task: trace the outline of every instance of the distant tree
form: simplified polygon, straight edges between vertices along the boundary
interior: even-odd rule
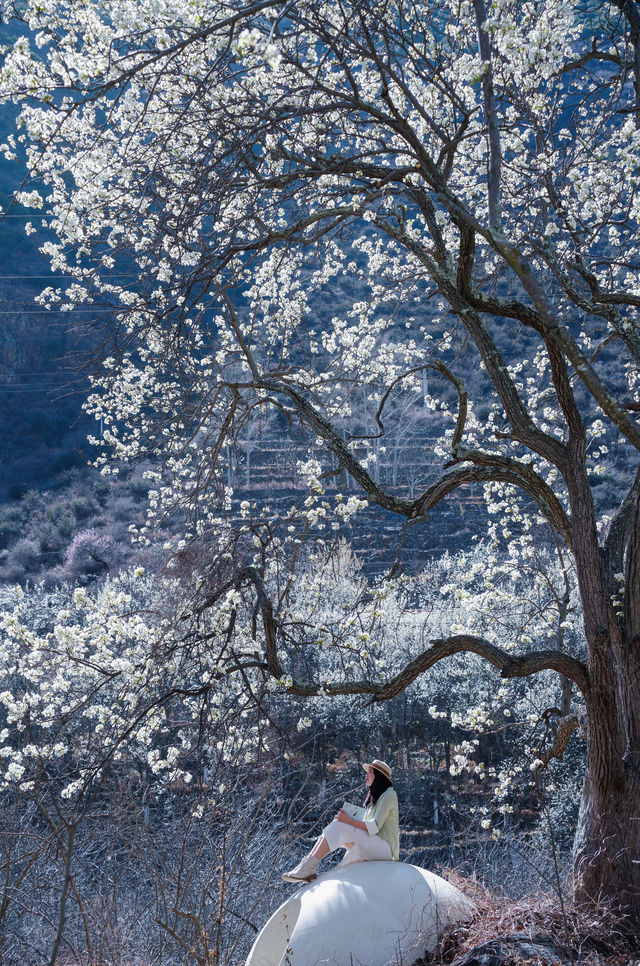
[[[71,577],[102,574],[109,571],[119,554],[112,535],[92,528],[78,532],[67,549],[65,557],[65,565]]]
[[[635,315],[640,298],[637,173],[640,160],[640,5],[633,0],[595,3],[559,0],[377,0],[259,0],[248,2],[124,0],[114,8],[96,3],[15,4],[33,32],[5,52],[0,92],[23,103],[19,125],[4,152],[24,154],[34,179],[19,199],[49,214],[59,239],[44,245],[53,266],[74,280],[42,294],[42,302],[62,308],[108,299],[117,309],[104,365],[87,408],[105,422],[103,441],[118,460],[148,453],[160,461],[150,514],[186,507],[192,519],[179,549],[198,618],[225,605],[227,641],[241,637],[225,671],[253,662],[272,683],[299,695],[367,693],[380,702],[393,696],[443,658],[464,650],[481,655],[509,678],[551,669],[563,675],[585,700],[588,737],[587,766],[574,854],[577,892],[584,898],[606,897],[640,922],[640,474],[640,339]],[[512,553],[525,560],[534,552],[531,531],[539,517],[575,563],[582,604],[584,648],[500,649],[489,635],[446,634],[391,672],[374,665],[368,678],[317,679],[311,664],[295,679],[283,664],[284,645],[304,651],[311,629],[290,619],[290,595],[304,578],[300,536],[321,538],[369,502],[407,524],[423,520],[452,492],[480,482]],[[403,429],[384,409],[390,396],[416,393],[427,370],[431,402],[452,421],[439,447],[445,466],[413,499],[405,495],[409,466],[393,489],[382,487],[370,470],[377,453],[343,432],[357,393],[366,393],[382,440]],[[274,409],[301,448],[298,471],[307,488],[264,510],[257,502],[235,507],[224,473],[257,408]],[[626,493],[605,519],[597,520],[593,491],[607,447],[621,447],[627,471]],[[358,489],[350,499],[324,493],[327,473],[348,475]],[[255,615],[240,629],[230,595],[254,593]],[[341,305],[330,305],[339,283]]]

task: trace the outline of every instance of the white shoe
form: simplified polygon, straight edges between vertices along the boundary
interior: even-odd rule
[[[315,856],[307,855],[296,867],[289,871],[284,873],[282,877],[285,881],[292,882],[304,881],[309,882],[316,878],[316,873],[315,871],[319,861]]]

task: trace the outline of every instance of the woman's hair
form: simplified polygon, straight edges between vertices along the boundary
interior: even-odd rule
[[[388,788],[392,787],[392,781],[384,774],[374,768],[374,779],[368,790],[368,793],[364,803],[365,808],[375,804],[380,797]]]

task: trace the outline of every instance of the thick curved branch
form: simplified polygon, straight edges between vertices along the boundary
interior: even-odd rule
[[[576,659],[560,651],[553,650],[533,652],[517,655],[500,648],[481,638],[470,635],[457,635],[446,639],[432,640],[429,648],[414,659],[382,689],[376,697],[378,701],[387,700],[401,692],[420,675],[444,658],[463,652],[473,653],[483,658],[499,670],[503,678],[525,677],[543,670],[553,670],[570,678],[583,693],[588,690],[588,678],[586,666]]]
[[[303,697],[369,694],[375,702],[387,701],[401,693],[419,676],[441,660],[462,652],[473,653],[483,658],[499,670],[503,678],[525,677],[544,670],[553,670],[572,681],[585,696],[589,690],[587,666],[575,658],[559,650],[546,650],[515,654],[473,635],[457,635],[449,638],[430,641],[430,647],[406,664],[404,668],[386,683],[369,680],[334,682],[305,682],[294,679],[284,687],[287,693]],[[262,616],[265,635],[265,661],[257,663],[271,677],[281,681],[284,677],[284,670],[277,652],[277,626],[273,614],[272,603],[267,593],[261,576],[254,567],[246,567],[198,608],[198,614],[222,595],[225,590],[248,579],[255,587]],[[240,668],[232,666],[231,672]]]
[[[457,635],[450,638],[432,641],[431,646],[411,661],[386,684],[365,680],[351,682],[318,684],[293,681],[286,689],[288,693],[303,696],[359,694],[371,694],[375,702],[387,701],[401,693],[415,680],[441,660],[459,653],[473,653],[481,657],[498,669],[503,678],[525,677],[544,670],[553,670],[572,680],[582,693],[586,694],[589,689],[588,673],[584,664],[575,658],[560,651],[552,650],[514,654],[496,646],[481,638],[469,635]]]
[[[477,465],[459,467],[445,474],[414,501],[412,517],[424,515],[456,489],[470,483],[501,482],[513,485],[525,491],[533,499],[544,516],[562,537],[570,549],[573,544],[571,523],[560,502],[549,486],[528,465],[515,460],[489,454],[475,453],[461,451],[461,458],[473,462]]]

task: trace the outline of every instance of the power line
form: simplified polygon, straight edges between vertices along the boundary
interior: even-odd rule
[[[17,377],[28,378],[30,375],[35,381],[30,383],[25,381],[13,381],[9,378],[0,378],[0,387],[5,388],[13,386],[36,385],[47,384],[55,382],[58,386],[61,380],[63,384],[78,384],[83,383],[90,378],[89,374],[81,374],[76,371],[75,373],[71,370],[50,370],[31,373],[17,373]]]
[[[31,383],[18,382],[0,381],[0,388],[9,388],[15,386],[27,386],[32,385],[32,386],[48,384],[60,385],[59,381],[54,383],[51,380],[58,378],[68,383],[70,381],[66,375],[61,373],[59,377],[57,377],[55,373],[43,373],[42,376],[49,376],[49,379],[44,379],[41,383],[40,381]]]
[[[1,388],[0,386],[0,394],[33,393],[49,393],[55,390],[64,389],[68,389],[67,395],[80,392],[80,389],[71,389],[63,385],[53,385],[51,386],[46,386],[33,388],[31,387],[16,387],[15,389]]]
[[[63,367],[52,370],[17,370],[13,373],[17,376],[24,376],[53,377],[51,378],[63,377],[66,372],[70,374],[76,370],[70,368],[65,370]]]
[[[0,316],[13,316],[17,315],[24,316],[26,315],[31,316],[47,314],[47,310],[37,311],[26,311],[18,309],[13,310],[0,310]],[[57,310],[57,313],[70,314],[72,313],[63,312],[63,310]],[[91,310],[81,310],[87,312]]]
[[[22,311],[26,314],[32,313],[39,314],[57,312],[97,312],[121,311],[126,308],[121,305],[116,305],[112,303],[89,303],[86,308],[79,308],[82,303],[78,303],[78,307],[73,309],[51,308],[33,308],[35,301],[35,296],[31,298],[23,299],[0,298],[0,304],[5,303],[12,307],[5,310],[0,309],[0,313]]]
[[[55,281],[64,281],[68,279],[77,280],[76,276],[33,275],[8,275],[4,276],[0,276],[0,281],[9,280],[22,280],[33,279]],[[126,278],[135,279],[140,277],[138,273],[109,273],[109,278]]]

